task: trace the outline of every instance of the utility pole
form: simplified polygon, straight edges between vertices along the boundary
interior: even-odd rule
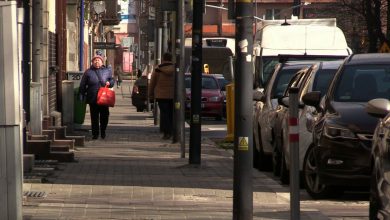
[[[202,46],[203,10],[204,0],[193,0],[192,42],[192,61],[191,84],[191,102],[190,125],[190,130],[189,163],[192,164],[201,164],[201,94],[202,72]]]
[[[21,77],[18,66],[18,46],[17,9],[15,1],[2,1],[0,5],[0,94],[0,159],[1,163],[0,168],[0,219],[5,220],[22,220],[22,173],[22,129],[22,96]]]
[[[253,118],[252,113],[252,100],[248,97],[252,97],[253,77],[252,53],[253,47],[253,4],[252,0],[236,0],[236,56],[235,83],[235,111],[234,152],[234,168],[233,191],[233,220],[249,220],[253,219],[253,186],[252,182],[253,156],[253,143],[252,122]]]
[[[294,0],[293,5],[293,15],[299,17],[300,17],[300,12],[301,0]]]
[[[185,158],[185,118],[184,101],[185,97],[184,76],[184,58],[185,56],[184,39],[185,7],[185,0],[177,0],[176,25],[176,53],[175,88],[174,110],[175,114],[175,128],[173,138],[173,142],[177,142],[180,141],[181,147],[181,158]]]

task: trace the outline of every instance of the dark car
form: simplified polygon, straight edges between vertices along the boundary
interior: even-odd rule
[[[380,119],[374,133],[371,153],[373,168],[371,177],[369,214],[370,220],[385,219],[390,219],[390,143],[390,103],[389,99],[373,99],[367,104],[366,111],[370,114]],[[390,80],[390,74],[387,79]],[[390,90],[388,95],[390,97]]]
[[[202,74],[201,102],[201,115],[208,117],[215,117],[216,120],[222,120],[223,114],[223,104],[224,98],[217,80],[214,76],[207,74]],[[186,73],[185,77],[186,99],[186,115],[190,115],[191,105],[191,75]]]
[[[357,54],[347,57],[333,79],[325,96],[321,100],[321,93],[317,91],[310,92],[303,96],[303,102],[308,105],[313,106],[317,109],[318,115],[312,130],[313,142],[307,151],[303,166],[303,176],[306,190],[312,197],[317,199],[327,197],[343,191],[344,187],[368,187],[371,174],[371,152],[372,138],[378,119],[365,112],[365,107],[368,101],[375,98],[389,98],[388,91],[390,87],[390,54]]]
[[[132,90],[131,97],[133,106],[137,107],[136,108],[137,112],[141,112],[147,109],[147,97],[148,96],[147,91],[147,85],[148,81],[147,76],[140,76],[135,82]]]

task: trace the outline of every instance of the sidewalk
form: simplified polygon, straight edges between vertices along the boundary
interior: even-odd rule
[[[186,135],[186,158],[180,158],[180,144],[172,144],[167,140],[162,140],[158,127],[153,124],[151,112],[139,113],[131,104],[129,84],[124,83],[121,88],[116,88],[117,96],[116,106],[110,109],[110,120],[106,139],[91,140],[91,133],[86,130],[90,128],[89,114],[82,128],[86,131],[80,131],[80,135],[86,135],[87,139],[85,147],[77,149],[75,153],[77,162],[60,164],[59,168],[49,180],[49,184],[24,183],[24,191],[46,192],[46,196],[42,198],[27,197],[24,201],[23,208],[24,219],[133,219],[142,220],[181,219],[232,219],[233,196],[233,160],[231,152],[216,147],[213,142],[207,139],[202,140],[201,166],[197,167],[189,165],[188,158],[188,135]],[[286,189],[262,173],[254,170],[253,219],[289,219],[289,195]],[[329,219],[316,210],[301,208],[301,219]]]

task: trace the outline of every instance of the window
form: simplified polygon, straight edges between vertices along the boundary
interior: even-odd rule
[[[267,20],[271,20],[280,19],[280,14],[281,10],[279,9],[266,9],[266,13],[265,18]]]

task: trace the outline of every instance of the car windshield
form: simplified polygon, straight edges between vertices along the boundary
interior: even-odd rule
[[[218,82],[220,87],[223,88],[230,82],[224,78],[217,78]]]
[[[390,65],[357,65],[355,66],[346,66],[339,78],[335,88],[334,96],[334,100],[340,102],[367,102],[372,99],[377,98],[383,98],[390,99]]]
[[[277,98],[282,97],[289,83],[289,82],[295,73],[300,70],[302,66],[301,66],[294,69],[282,69],[275,80],[271,93],[271,98]]]
[[[219,89],[217,82],[213,77],[202,77],[202,89]],[[191,78],[192,77],[189,76],[185,77],[185,88],[191,88]]]
[[[320,91],[322,96],[323,95],[327,92],[327,91],[331,80],[335,74],[337,70],[338,69],[319,69],[316,74],[314,79],[313,86],[313,91]]]

